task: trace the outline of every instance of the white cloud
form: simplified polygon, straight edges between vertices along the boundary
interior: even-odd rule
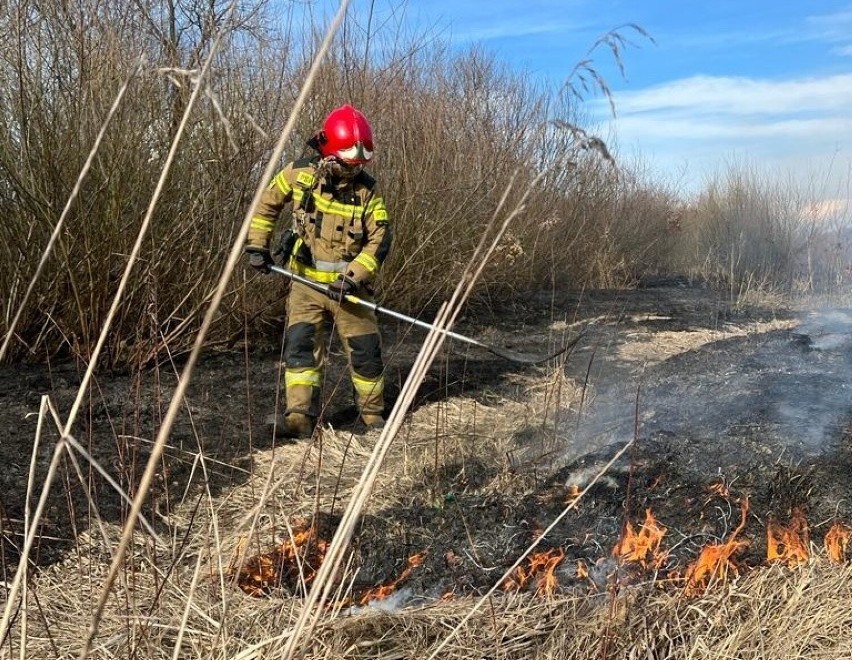
[[[691,31],[684,30],[667,35],[667,38],[661,37],[661,41],[667,41],[680,49],[688,50],[697,48],[702,49],[738,48],[744,45],[752,46],[765,43],[775,44],[801,41],[807,37],[801,33],[783,27],[772,29],[761,26],[750,26],[750,29],[701,30]]]
[[[695,76],[636,91],[616,93],[615,100],[617,115],[614,125],[621,141],[677,140],[727,140],[740,145],[744,143],[754,144],[762,140],[795,140],[832,142],[852,146],[852,75],[836,75],[827,77],[778,81],[758,80],[746,78]],[[602,112],[603,104],[599,101],[598,109]]]
[[[852,74],[842,74],[832,76],[781,81],[758,80],[742,77],[724,77],[696,76],[674,81],[635,92],[623,92],[616,95],[617,112],[627,114],[640,112],[679,109],[689,109],[697,113],[719,113],[727,115],[772,114],[819,111],[840,110],[848,114],[852,101]]]
[[[523,21],[515,20],[508,20],[504,22],[484,24],[478,27],[474,26],[453,33],[453,39],[458,42],[479,42],[511,37],[537,36],[547,34],[566,34],[578,29],[577,23],[565,23],[536,20]]]
[[[727,121],[723,118],[697,115],[691,116],[684,115],[676,116],[662,114],[654,116],[633,115],[618,117],[615,123],[619,136],[652,139],[706,140],[727,139],[741,144],[776,138],[808,140],[818,138],[834,139],[847,141],[846,135],[852,134],[852,117],[835,117],[804,119],[788,119],[773,121]]]
[[[852,11],[852,7],[829,14],[806,17],[806,23],[809,32],[813,38],[837,45],[831,50],[832,54],[843,57],[852,56]]]
[[[849,44],[852,39],[852,8],[832,13],[808,16],[794,24],[786,23],[772,26],[756,24],[741,28],[730,26],[720,29],[682,28],[666,36],[665,40],[681,49],[692,49],[733,50],[746,46],[750,47],[763,46],[768,49],[805,43],[825,43],[835,45],[834,54],[849,55]]]
[[[645,155],[663,176],[668,172],[687,172],[692,185],[699,185],[707,173],[726,168],[732,157],[750,159],[768,172],[785,171],[798,181],[806,182],[827,173],[829,187],[840,187],[852,172],[852,74],[776,81],[738,77],[695,76],[636,91],[616,93],[615,100],[617,116],[611,123],[619,150]],[[603,117],[607,111],[603,102],[598,102],[598,116]]]
[[[423,3],[408,3],[412,6],[416,5],[422,19],[428,22],[445,24],[449,27],[448,34],[453,42],[466,45],[497,40],[559,34],[565,38],[586,26],[588,19],[577,13],[571,6],[575,0],[539,0],[524,5],[522,10],[518,11],[517,3],[495,0],[474,2],[457,0],[430,0]]]
[[[819,37],[829,41],[836,40],[848,41],[852,30],[852,8],[851,8],[828,14],[811,16],[806,18],[806,23],[816,32]]]

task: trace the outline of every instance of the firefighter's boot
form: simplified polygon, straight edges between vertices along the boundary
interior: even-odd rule
[[[315,424],[315,419],[302,413],[292,412],[280,418],[276,425],[276,437],[283,438],[304,439],[312,437]]]
[[[385,424],[385,420],[381,415],[364,413],[361,416],[361,420],[368,430],[378,430],[384,428]]]

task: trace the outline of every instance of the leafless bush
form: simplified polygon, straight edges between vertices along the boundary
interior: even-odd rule
[[[110,103],[120,81],[144,55],[146,64],[121,106],[68,218],[57,249],[15,329],[14,354],[38,357],[59,353],[87,357],[102,321],[196,78],[199,64],[217,30],[230,30],[201,105],[193,114],[157,208],[139,272],[113,325],[108,350],[113,362],[145,362],[190,341],[260,171],[259,166],[299,89],[319,35],[287,14],[273,35],[263,32],[264,4],[240,8],[230,26],[223,25],[226,3],[177,2],[169,12],[154,4],[81,3],[65,8],[17,0],[4,20],[10,38],[0,45],[0,77],[3,81],[0,207],[4,215],[0,287],[7,292],[0,328],[5,334]],[[409,35],[402,20],[378,28],[351,19],[322,70],[314,94],[296,129],[286,158],[302,156],[305,142],[329,108],[348,100],[361,106],[374,122],[380,146],[375,168],[393,212],[396,241],[384,280],[386,302],[413,310],[450,292],[509,180],[520,197],[543,170],[547,170],[484,275],[478,295],[532,289],[553,283],[607,285],[629,281],[642,260],[632,258],[630,242],[651,243],[629,216],[631,190],[617,181],[604,146],[580,128],[574,108],[581,93],[609,92],[588,58],[571,75],[576,77],[560,97],[543,92],[478,49],[455,56],[433,35]],[[280,296],[281,283],[270,279],[245,296],[235,289],[225,302],[212,341],[226,341]],[[613,32],[599,42],[618,58],[626,42]]]
[[[181,3],[179,14],[160,16],[155,5],[83,4],[65,6],[21,1],[7,15],[9,37],[0,48],[0,77],[5,91],[0,116],[4,129],[0,144],[2,243],[7,254],[0,271],[0,288],[11,293],[4,302],[4,331],[44,248],[120,83],[144,53],[148,62],[116,116],[72,210],[48,269],[16,330],[18,352],[27,351],[41,356],[60,351],[86,356],[105,315],[109,299],[157,179],[201,57],[221,23],[223,3]],[[241,116],[228,119],[221,109],[239,115],[260,76],[245,79],[251,68],[234,69],[242,56],[237,37],[250,39],[254,13],[239,16],[229,61],[207,93],[208,101],[193,123],[158,209],[150,242],[146,245],[142,269],[116,322],[109,350],[115,360],[148,354],[172,334],[189,330],[208,292],[209,280],[220,272],[218,257],[229,240],[250,185],[261,142],[257,131]]]
[[[788,293],[836,288],[849,264],[848,240],[843,231],[844,223],[839,216],[833,221],[813,209],[812,195],[789,183],[766,179],[747,167],[732,166],[724,175],[710,181],[694,203],[683,207],[678,219],[681,236],[672,265],[728,288],[734,298],[752,289]]]

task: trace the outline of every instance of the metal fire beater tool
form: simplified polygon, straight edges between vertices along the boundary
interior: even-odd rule
[[[545,355],[520,352],[500,347],[490,346],[473,338],[449,330],[437,329],[446,336],[481,348],[504,359],[515,363],[532,365],[546,362],[559,356],[575,346],[582,337],[583,332],[571,339],[558,350],[550,354]],[[436,329],[432,324],[387,308],[350,294],[345,296],[345,301],[354,304],[369,308],[375,312],[389,316],[427,330]],[[271,265],[270,270],[322,293],[328,293],[328,285],[316,282],[276,265]]]

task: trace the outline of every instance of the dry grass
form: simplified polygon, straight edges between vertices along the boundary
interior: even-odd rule
[[[628,341],[618,347],[618,355],[629,362],[647,365],[658,363],[679,354],[694,350],[709,343],[731,338],[750,336],[795,327],[797,322],[790,319],[774,319],[767,321],[755,321],[741,325],[726,324],[716,329],[710,330],[697,328],[693,330],[653,332],[634,332]],[[644,315],[640,320],[655,320]]]
[[[796,660],[845,657],[851,649],[847,633],[852,620],[847,603],[852,594],[852,568],[817,559],[793,572],[779,567],[758,568],[731,585],[715,588],[699,598],[688,598],[650,586],[622,589],[621,595],[599,594],[540,597],[500,593],[491,598],[485,610],[473,616],[441,651],[440,658],[466,660],[472,657],[593,659],[598,658],[736,658],[760,660]],[[182,636],[179,658],[272,658],[274,644],[293,622],[300,603],[283,598],[254,599],[228,584],[223,589],[215,576],[218,562],[208,562],[204,548],[190,547],[167,580],[144,555],[144,539],[139,540],[131,593],[118,588],[91,657],[104,658],[127,657],[172,658],[179,630]],[[369,608],[324,617],[300,656],[307,659],[333,657],[383,660],[427,657],[469,613],[474,602],[468,597],[391,611]],[[28,657],[75,658],[80,642],[78,631],[87,624],[89,602],[105,568],[95,549],[99,543],[92,539],[93,553],[74,557],[44,573],[38,580],[39,607],[32,601]],[[194,564],[204,555],[199,585],[193,586]],[[127,598],[137,605],[129,612],[121,605]],[[193,590],[195,595],[187,614],[187,596]],[[13,657],[6,646],[0,657]]]
[[[812,659],[843,656],[850,649],[844,632],[852,622],[846,602],[852,595],[852,568],[829,563],[815,552],[809,564],[792,571],[775,566],[756,569],[729,585],[719,585],[700,597],[686,598],[679,590],[650,584],[622,585],[619,591],[588,591],[582,586],[547,597],[498,591],[474,614],[477,599],[463,593],[450,600],[425,599],[410,607],[356,608],[334,605],[325,611],[298,656],[305,659],[334,657],[379,660],[429,657],[454,658],[691,658]],[[89,658],[277,658],[303,602],[280,592],[261,600],[246,595],[230,581],[236,545],[250,533],[249,553],[262,553],[289,536],[287,524],[331,508],[349,500],[379,438],[377,433],[356,436],[326,427],[319,443],[286,445],[255,453],[251,479],[237,487],[175,506],[161,523],[165,542],[154,545],[147,533],[135,532],[122,572],[123,578],[112,591]],[[531,419],[543,419],[558,398],[565,407],[577,405],[579,386],[559,379],[528,376],[517,379],[518,397],[496,397],[488,404],[461,397],[428,404],[409,415],[378,474],[364,515],[379,515],[388,507],[408,505],[412,493],[429,494],[431,469],[463,466],[468,459],[502,467],[476,492],[483,497],[521,493],[530,487],[523,457],[507,463],[506,454],[520,456],[512,438]],[[27,595],[27,658],[75,658],[81,652],[80,632],[87,627],[121,528],[103,521],[98,527],[79,535],[74,552],[31,578]],[[348,558],[331,599],[337,604],[347,594],[357,568]],[[0,658],[16,658],[21,637],[18,617]],[[250,521],[256,512],[258,522],[250,532]]]

